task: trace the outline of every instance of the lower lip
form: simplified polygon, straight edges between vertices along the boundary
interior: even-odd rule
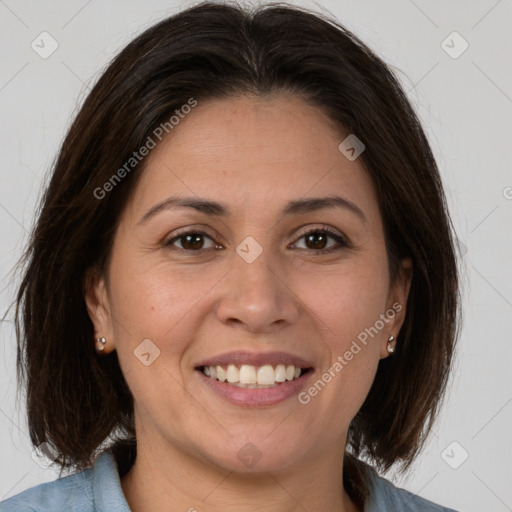
[[[207,376],[200,370],[196,370],[200,377],[207,386],[217,394],[233,404],[246,407],[265,406],[273,405],[281,402],[299,393],[301,389],[305,387],[308,380],[314,372],[310,370],[300,377],[296,379],[279,384],[274,387],[266,388],[242,388],[223,382],[217,380]]]

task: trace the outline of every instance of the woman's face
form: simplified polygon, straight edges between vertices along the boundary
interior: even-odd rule
[[[87,302],[97,335],[107,337],[106,351],[117,350],[123,373],[134,397],[138,443],[156,450],[170,450],[234,471],[270,471],[337,457],[344,449],[348,425],[362,404],[372,384],[380,358],[387,357],[386,343],[391,334],[396,337],[403,321],[410,278],[408,271],[390,288],[383,224],[372,183],[359,158],[351,161],[337,148],[348,135],[337,132],[321,112],[297,98],[282,95],[260,99],[250,96],[201,102],[151,151],[136,191],[123,213],[115,238],[107,280],[99,279],[87,292]],[[268,387],[243,387],[206,376],[201,369],[205,366],[222,366],[229,380],[239,379],[238,368],[244,382],[267,382]],[[291,380],[291,365],[305,369],[301,377]],[[190,202],[189,207],[170,202],[169,198]],[[338,196],[338,201],[310,201]]]

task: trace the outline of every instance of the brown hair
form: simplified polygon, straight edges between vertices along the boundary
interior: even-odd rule
[[[118,219],[144,167],[144,161],[99,201],[94,193],[142,146],[155,128],[192,97],[200,102],[212,98],[227,98],[243,93],[266,95],[277,91],[295,94],[327,113],[330,119],[345,132],[356,134],[367,148],[360,157],[374,183],[384,224],[391,280],[396,278],[401,257],[411,257],[414,269],[405,320],[394,355],[381,361],[369,395],[349,427],[348,448],[356,456],[367,456],[384,471],[396,463],[405,470],[419,451],[435,419],[445,389],[457,334],[459,301],[457,264],[451,223],[437,166],[419,121],[393,73],[368,47],[340,24],[323,16],[285,5],[266,5],[252,12],[237,6],[204,3],[165,19],[136,38],[112,61],[84,102],[61,147],[25,257],[26,266],[16,302],[19,378],[26,386],[30,437],[35,446],[47,441],[59,454],[57,461],[64,469],[88,467],[105,442],[116,438],[115,452],[124,472],[136,454],[133,399],[121,371],[115,351],[101,358],[94,351],[93,328],[84,303],[85,278],[90,269],[106,270]]]

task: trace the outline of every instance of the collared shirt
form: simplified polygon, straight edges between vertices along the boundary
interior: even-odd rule
[[[4,501],[0,502],[0,512],[131,512],[122,490],[121,483],[115,459],[110,451],[106,451],[97,458],[92,468],[56,480],[51,482],[38,485]],[[370,468],[369,473],[370,484],[369,495],[363,512],[457,512],[435,504],[405,490],[396,487],[386,479],[379,477],[374,470]]]

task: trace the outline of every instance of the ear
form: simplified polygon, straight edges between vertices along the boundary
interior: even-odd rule
[[[108,353],[114,351],[114,345],[112,323],[110,311],[110,307],[105,278],[94,270],[89,270],[86,275],[84,280],[85,296],[85,300],[88,313],[94,327],[94,339],[90,341],[96,346],[96,340],[103,337],[107,340],[102,353]]]
[[[386,315],[389,319],[384,330],[384,336],[381,345],[380,355],[382,359],[390,355],[387,349],[388,340],[392,335],[396,340],[405,319],[406,313],[406,306],[412,280],[413,270],[412,260],[409,257],[401,259],[399,273],[395,281],[392,285],[389,292],[386,311]]]

